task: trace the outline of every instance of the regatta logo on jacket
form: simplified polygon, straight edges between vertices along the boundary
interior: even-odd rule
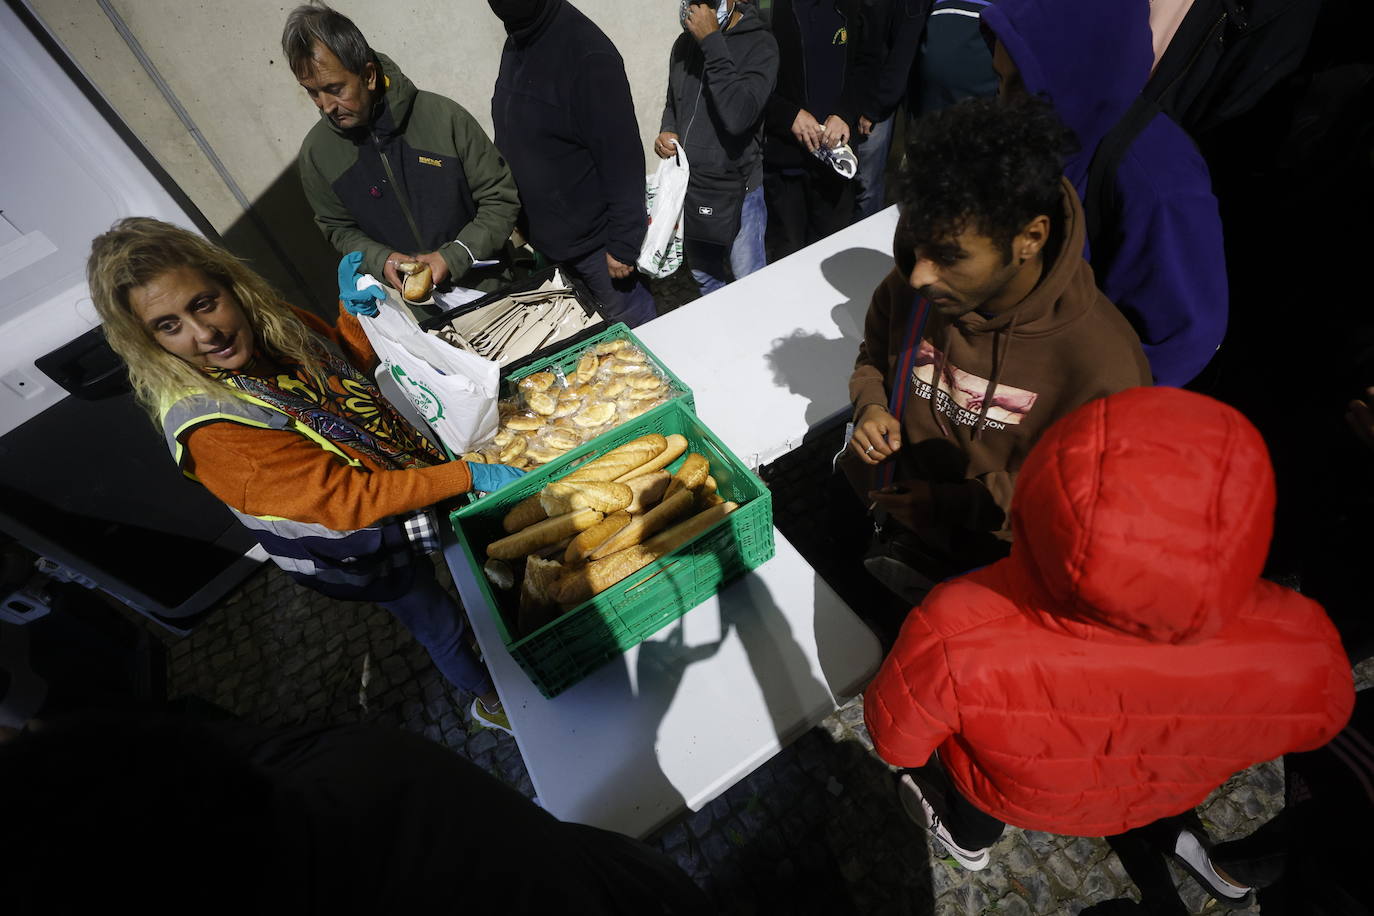
[[[832,45],[839,46],[847,44],[847,28],[842,26],[836,31],[832,40]]]
[[[936,391],[936,408],[956,423],[972,427],[976,424],[991,385],[988,380],[952,365],[940,350],[927,340],[922,339],[912,367],[911,383],[914,393],[928,401]],[[984,426],[996,430],[1019,424],[1032,408],[1039,396],[1036,392],[1000,383],[992,393],[992,402],[987,411]],[[937,366],[940,380],[936,383]]]
[[[419,156],[418,159],[419,163],[437,167],[443,167],[443,162],[442,160],[425,156]]]

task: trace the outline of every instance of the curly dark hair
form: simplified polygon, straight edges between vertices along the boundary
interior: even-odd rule
[[[1075,138],[1046,100],[1024,97],[1010,102],[993,98],[971,99],[922,117],[916,124],[899,171],[899,203],[902,215],[896,241],[898,266],[909,274],[914,265],[913,251],[947,244],[969,227],[1001,246],[1009,263],[1013,239],[1029,221],[1042,213],[1050,218],[1052,238],[1057,237],[1062,224],[1061,181],[1065,156],[1076,148]]]

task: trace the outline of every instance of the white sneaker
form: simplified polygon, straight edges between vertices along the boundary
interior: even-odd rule
[[[848,144],[843,144],[833,148],[821,146],[812,152],[815,157],[831,166],[840,176],[846,179],[852,179],[857,172],[858,163],[857,158]]]
[[[974,850],[966,849],[955,842],[944,825],[911,776],[905,773],[900,778],[898,787],[899,799],[908,816],[917,824],[931,833],[953,858],[969,871],[983,870],[990,862],[990,847]]]
[[[1181,830],[1176,839],[1173,852],[1174,860],[1186,871],[1220,904],[1227,907],[1247,906],[1252,888],[1237,883],[1217,870],[1211,861],[1206,849],[1196,835],[1188,830]]]

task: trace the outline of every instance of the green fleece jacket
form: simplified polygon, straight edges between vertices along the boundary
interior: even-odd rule
[[[322,232],[341,255],[356,250],[364,252],[363,268],[380,279],[386,257],[393,251],[411,255],[438,251],[450,269],[452,283],[484,290],[500,283],[503,266],[472,269],[473,260],[502,259],[520,207],[515,182],[503,158],[470,113],[449,98],[418,89],[387,56],[376,54],[386,88],[367,127],[343,131],[324,114],[304,139],[298,161],[303,188]]]

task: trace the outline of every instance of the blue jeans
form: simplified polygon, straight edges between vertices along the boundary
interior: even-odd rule
[[[463,613],[454,598],[439,585],[428,557],[415,557],[415,580],[410,590],[398,599],[379,603],[395,616],[427,651],[436,667],[449,683],[462,691],[482,696],[495,688],[489,676],[463,637],[467,626]]]
[[[872,215],[883,208],[885,199],[885,178],[893,131],[894,115],[874,125],[868,137],[860,140],[853,147],[859,165],[854,180],[856,184],[855,219],[860,220]]]
[[[624,279],[613,279],[608,272],[605,248],[598,248],[589,254],[564,261],[559,265],[565,273],[582,281],[589,289],[607,323],[624,322],[628,327],[633,328],[657,317],[655,301],[643,277],[636,268]]]
[[[727,283],[726,262],[728,257],[730,279],[739,279],[766,265],[765,234],[767,222],[767,209],[761,184],[745,195],[742,205],[740,229],[732,243],[726,246],[686,239],[684,245],[684,253],[700,292],[704,295],[722,287]]]

